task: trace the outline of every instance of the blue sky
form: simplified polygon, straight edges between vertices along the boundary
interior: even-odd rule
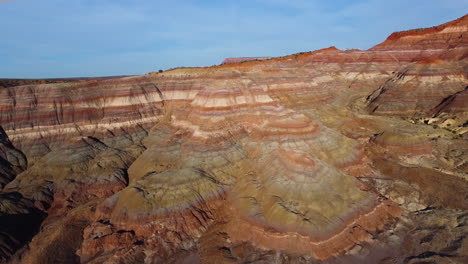
[[[226,57],[257,56],[279,56],[333,46],[340,48],[357,48],[366,49],[381,42],[392,32],[415,28],[433,26],[453,20],[466,14],[468,10],[468,1],[464,0],[338,0],[334,1],[318,0],[195,0],[177,1],[137,0],[18,0],[12,3],[0,3],[0,78],[43,78],[139,74],[181,66],[207,66],[218,64]]]

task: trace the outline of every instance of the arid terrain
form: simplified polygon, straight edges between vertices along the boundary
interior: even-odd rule
[[[468,20],[467,16],[436,27],[393,33],[388,39],[368,50],[351,49],[343,51],[333,47],[276,58],[227,59],[223,65],[201,68],[180,68],[137,76],[105,79],[56,81],[38,80],[0,80],[0,263],[120,263],[328,263],[413,264],[468,263]]]

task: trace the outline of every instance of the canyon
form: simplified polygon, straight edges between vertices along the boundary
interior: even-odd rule
[[[193,68],[188,67],[127,77],[71,80],[2,80],[0,86],[0,263],[356,263],[397,264],[468,263],[468,14],[458,19],[435,27],[394,33],[383,42],[368,50],[351,49],[343,51],[333,47],[276,58],[231,58],[217,66]]]

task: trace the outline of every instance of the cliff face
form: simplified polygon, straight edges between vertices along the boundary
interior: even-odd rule
[[[382,263],[465,263],[468,257],[467,144],[467,106],[466,101],[468,40],[465,17],[424,33],[420,46],[408,43],[408,34],[399,34],[370,50],[345,52],[331,48],[262,61],[253,61],[206,68],[185,68],[118,79],[17,86],[0,89],[0,123],[5,132],[1,132],[0,183],[5,186],[0,194],[0,222],[13,228],[0,229],[0,259],[13,263]]]

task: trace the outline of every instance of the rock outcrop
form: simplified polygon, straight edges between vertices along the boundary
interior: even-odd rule
[[[0,89],[0,123],[4,130],[0,134],[0,182],[3,188],[0,195],[0,261],[14,263],[465,263],[468,257],[467,195],[468,189],[467,71],[468,36],[467,16],[428,30],[394,34],[385,42],[367,51],[342,51],[333,47],[289,56],[202,68],[181,68],[138,76],[64,83],[20,85]]]

